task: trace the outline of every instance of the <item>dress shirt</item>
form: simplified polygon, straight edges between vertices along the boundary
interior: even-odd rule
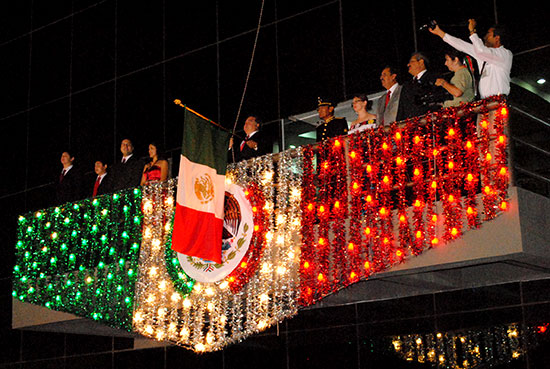
[[[129,155],[122,158],[121,161],[123,163],[124,163],[133,156],[133,153]]]
[[[73,168],[73,165],[68,166],[70,167],[64,168],[63,167],[60,177],[60,181],[62,181],[62,179],[66,176],[69,171],[69,170]]]
[[[253,140],[252,137],[258,132],[260,131],[255,131],[251,133],[252,134],[247,135],[246,139],[242,141],[241,146],[241,152],[243,148],[246,141]],[[257,147],[253,148],[251,149],[257,150]]]
[[[427,72],[427,69],[425,69],[421,71],[413,78],[415,81],[419,81],[423,75]]]
[[[475,33],[470,36],[471,44],[465,41],[450,35],[446,33],[443,38],[444,41],[453,47],[474,57],[477,61],[479,70],[484,72],[480,75],[479,88],[479,93],[481,98],[503,94],[508,95],[510,91],[510,75],[512,64],[513,55],[511,51],[501,46],[497,48],[488,47],[483,44],[483,40]],[[485,61],[485,66],[482,65]]]

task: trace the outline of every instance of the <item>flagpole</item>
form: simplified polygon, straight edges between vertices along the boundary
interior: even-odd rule
[[[226,128],[206,117],[192,109],[182,103],[180,99],[175,99],[174,102],[175,104],[180,106],[184,108],[190,112],[200,117],[219,128],[225,131],[242,140],[244,140],[244,138],[238,135],[233,133],[232,131]]]

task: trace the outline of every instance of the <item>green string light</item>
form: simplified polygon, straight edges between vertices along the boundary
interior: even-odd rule
[[[137,274],[142,218],[141,207],[142,193],[140,189],[130,189],[115,194],[102,196],[22,215],[18,219],[16,251],[16,264],[13,269],[13,297],[22,301],[44,306],[53,309],[91,318],[114,327],[131,331],[135,285]]]

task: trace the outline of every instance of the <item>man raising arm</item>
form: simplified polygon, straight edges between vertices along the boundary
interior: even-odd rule
[[[468,54],[475,58],[477,61],[480,72],[479,93],[481,98],[503,94],[508,95],[510,91],[510,75],[513,56],[512,52],[503,46],[504,30],[498,26],[490,27],[482,41],[476,32],[476,23],[475,19],[469,19],[468,28],[470,35],[470,43],[445,33],[437,24],[433,29],[429,28],[430,32],[440,37],[447,43],[456,49]]]

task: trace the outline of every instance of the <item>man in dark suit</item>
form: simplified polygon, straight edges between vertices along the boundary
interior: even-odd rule
[[[123,156],[120,162],[116,163],[113,167],[113,191],[115,192],[126,188],[139,187],[144,167],[143,162],[134,155],[134,147],[130,139],[127,138],[122,140],[120,149]]]
[[[68,150],[62,153],[60,161],[63,167],[56,185],[56,195],[58,204],[62,204],[68,202],[72,202],[81,199],[82,189],[82,175],[79,169],[73,165],[75,159]]]
[[[251,115],[245,120],[244,127],[244,131],[247,136],[236,145],[236,141],[231,138],[229,147],[230,149],[228,162],[237,162],[242,160],[246,160],[272,152],[271,143],[264,133],[260,131],[261,121],[258,117],[259,116]]]
[[[396,121],[402,87],[397,81],[397,73],[394,67],[390,66],[387,66],[382,70],[380,78],[382,86],[386,89],[386,93],[379,98],[376,111],[378,124],[387,126]]]
[[[436,86],[435,83],[437,76],[428,71],[429,60],[425,55],[419,52],[415,52],[411,57],[408,64],[408,72],[414,77],[410,80],[405,82],[402,88],[396,120],[399,121],[409,118],[423,115],[429,112],[432,108],[426,98],[432,96],[441,88]]]
[[[316,131],[316,136],[317,142],[323,141],[330,138],[338,136],[347,134],[348,128],[348,124],[345,118],[338,118],[334,116],[334,107],[332,102],[318,98],[318,107],[317,109],[319,117],[322,122],[317,126]]]
[[[104,160],[97,160],[94,166],[94,170],[97,176],[93,187],[92,193],[92,197],[98,196],[112,192],[112,175],[107,172],[107,165]]]

